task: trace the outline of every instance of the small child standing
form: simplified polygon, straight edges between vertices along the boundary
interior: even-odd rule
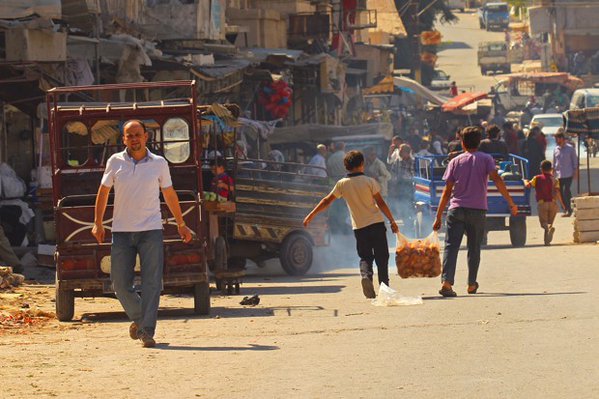
[[[381,194],[381,188],[377,181],[364,175],[364,155],[358,151],[349,151],[344,158],[344,166],[348,172],[347,177],[339,179],[332,191],[306,216],[303,223],[306,228],[314,217],[328,207],[338,198],[344,198],[350,211],[351,220],[357,245],[357,251],[360,258],[360,268],[362,289],[364,294],[367,298],[375,298],[376,294],[373,283],[373,261],[376,261],[378,273],[379,284],[384,283],[389,286],[388,268],[389,252],[386,235],[386,230],[382,213],[389,219],[391,229],[396,234],[399,230],[391,213]]]
[[[215,193],[219,196],[230,200],[233,192],[234,192],[234,184],[233,180],[225,171],[225,163],[224,159],[220,158],[216,158],[210,162],[212,172],[214,176],[211,183],[211,191]]]
[[[556,200],[559,200],[563,209],[567,210],[559,189],[559,181],[553,175],[552,163],[547,160],[541,161],[541,174],[534,176],[532,180],[524,182],[527,188],[535,187],[535,195],[538,205],[538,215],[541,226],[544,230],[544,243],[547,247],[551,243],[555,229],[553,225],[558,209]]]

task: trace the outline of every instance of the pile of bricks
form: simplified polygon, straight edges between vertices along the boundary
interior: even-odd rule
[[[583,197],[577,197],[572,200],[575,209],[574,214],[574,242],[578,243],[593,242],[599,241],[599,196],[587,196]]]

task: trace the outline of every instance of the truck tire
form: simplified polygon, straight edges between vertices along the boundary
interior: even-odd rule
[[[313,260],[313,246],[310,240],[303,234],[297,233],[293,233],[286,237],[282,244],[280,252],[280,260],[283,270],[288,274],[294,276],[304,275],[311,267]]]
[[[509,222],[509,226],[510,240],[513,247],[523,247],[526,243],[527,236],[526,221],[526,216],[511,216]]]
[[[193,293],[194,297],[194,313],[200,315],[209,315],[211,307],[210,300],[210,290],[208,282],[202,282],[194,285]]]
[[[74,315],[74,290],[70,289],[64,289],[61,285],[60,281],[56,278],[55,291],[55,304],[56,316],[59,321],[71,321]]]

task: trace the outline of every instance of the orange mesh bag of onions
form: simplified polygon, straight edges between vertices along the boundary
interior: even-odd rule
[[[440,243],[437,232],[433,231],[429,236],[424,239],[411,241],[401,233],[397,233],[396,257],[395,257],[398,273],[401,278],[438,277],[441,273]]]

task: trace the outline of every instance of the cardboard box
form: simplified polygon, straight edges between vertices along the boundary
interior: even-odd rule
[[[15,28],[6,31],[6,61],[25,61],[48,62],[62,62],[66,61],[67,55],[67,33],[63,32],[56,32],[46,29],[22,29]]]

